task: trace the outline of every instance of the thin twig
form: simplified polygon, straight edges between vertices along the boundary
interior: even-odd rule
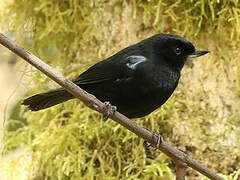
[[[9,49],[29,63],[38,69],[65,89],[86,104],[89,107],[99,112],[104,114],[105,108],[104,104],[94,96],[86,92],[75,84],[69,80],[65,78],[48,65],[41,60],[30,52],[19,46],[15,43],[6,37],[0,32],[0,44],[1,44]],[[175,159],[181,161],[185,163],[190,167],[198,171],[209,178],[215,180],[224,180],[222,178],[199,163],[195,160],[191,158],[184,153],[171,146],[163,141],[159,144],[155,134],[148,130],[140,126],[135,122],[129,119],[123,115],[116,111],[114,114],[110,115],[111,119],[117,122],[140,137],[141,137],[149,143],[153,145],[158,145],[157,149],[159,149],[170,157],[175,160]],[[161,136],[157,134],[158,137],[162,137]]]
[[[179,160],[172,160],[175,162],[176,168],[176,180],[185,180],[186,171],[187,167],[187,164]]]

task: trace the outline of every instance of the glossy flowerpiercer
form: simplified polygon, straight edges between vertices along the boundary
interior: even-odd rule
[[[100,100],[104,102],[108,101],[114,106],[116,106],[118,111],[129,118],[135,118],[145,116],[164,104],[171,95],[177,86],[180,76],[181,70],[187,59],[202,56],[210,51],[204,50],[196,50],[192,43],[180,36],[167,34],[156,34],[156,35],[141,41],[122,50],[110,57],[94,65],[81,74],[73,82],[86,91],[94,95]],[[62,88],[61,88],[35,95],[24,100],[22,104],[27,105],[31,110],[36,111],[44,109],[66,101],[75,98],[75,97]]]

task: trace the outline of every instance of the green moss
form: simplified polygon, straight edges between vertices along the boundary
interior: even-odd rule
[[[238,110],[239,104],[240,70],[238,60],[240,56],[239,50],[239,0],[184,0],[173,1],[165,0],[161,1],[153,0],[145,1],[135,0],[131,1],[107,0],[84,1],[68,0],[59,1],[55,0],[16,0],[8,1],[1,1],[0,12],[1,29],[13,32],[18,42],[33,52],[45,61],[55,67],[69,78],[73,78],[84,71],[87,67],[129,45],[155,33],[163,32],[183,35],[191,40],[198,47],[209,49],[212,54],[197,60],[193,69],[185,67],[179,86],[173,96],[164,106],[147,117],[135,120],[140,124],[145,127],[161,133],[165,139],[218,172],[228,174],[230,179],[238,176],[240,147],[239,114]],[[26,111],[22,106],[19,115],[28,122],[21,123],[20,119],[12,118],[8,119],[9,124],[22,124],[14,131],[6,131],[4,138],[4,153],[6,154],[19,147],[28,148],[28,153],[24,156],[32,156],[32,166],[29,170],[35,178],[50,179],[110,179],[158,179],[173,179],[174,168],[169,158],[153,149],[153,159],[146,158],[141,139],[112,121],[102,122],[99,114],[87,108],[76,100],[73,100],[44,111],[36,112]],[[24,73],[31,78],[23,83],[29,86],[29,96],[56,86],[50,80],[37,71]],[[189,170],[189,176],[195,176],[196,172]]]

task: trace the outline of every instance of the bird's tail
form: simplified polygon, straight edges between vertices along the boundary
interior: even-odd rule
[[[52,90],[44,93],[38,94],[37,94],[26,99],[22,102],[23,105],[27,105],[29,109],[33,110],[31,111],[36,111],[44,109],[58,104],[74,98],[75,97],[68,92],[62,88],[60,88],[58,89]]]

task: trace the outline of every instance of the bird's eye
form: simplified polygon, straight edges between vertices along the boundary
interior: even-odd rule
[[[181,54],[181,50],[178,46],[176,49],[175,47],[175,53],[176,55],[180,55]]]

